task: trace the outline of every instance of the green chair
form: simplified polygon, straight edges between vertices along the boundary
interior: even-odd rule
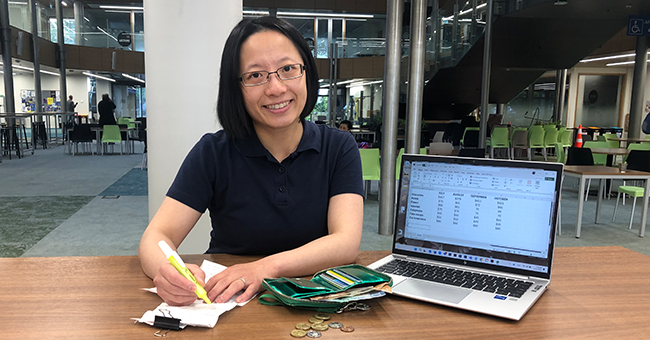
[[[626,194],[634,198],[628,229],[631,229],[634,216],[634,213],[637,197],[643,197],[644,193],[644,187],[627,186],[624,181],[623,185],[618,187],[617,201],[611,222],[614,222],[621,194],[625,195]],[[628,157],[628,169],[642,171],[650,171],[650,162],[647,161],[650,159],[650,150],[632,150]]]
[[[544,142],[543,154],[546,161],[547,159],[547,150],[550,148],[555,148],[555,143],[556,145],[557,141],[558,130],[552,125],[545,129]]]
[[[527,156],[528,160],[531,160],[531,153],[528,142],[528,129],[523,127],[513,128],[513,133],[512,133],[510,145],[511,145],[511,152],[510,152],[512,159],[516,159],[515,153],[515,149],[525,149],[527,152]]]
[[[566,158],[565,155],[565,151],[562,143],[560,142],[556,142],[555,145],[555,150],[557,158],[557,162],[560,163],[565,163]]]
[[[607,141],[587,141],[583,143],[583,148],[609,148],[609,145]],[[605,154],[593,154],[594,165],[606,165],[607,163],[607,155]]]
[[[400,173],[401,167],[401,160],[402,156],[405,152],[405,150],[404,148],[400,148],[400,150],[399,150],[396,162],[396,180],[399,180]],[[420,148],[419,154],[424,155],[428,154],[427,153],[426,148]]]
[[[479,127],[466,127],[462,137],[460,141],[460,144],[461,148],[478,148],[479,132]]]
[[[628,150],[650,150],[650,143],[630,143],[628,146]]]
[[[547,159],[544,142],[545,132],[542,126],[534,125],[529,128],[528,135],[528,142],[530,150],[537,149],[542,149],[545,160]]]
[[[380,150],[377,148],[371,148],[369,149],[359,149],[360,156],[362,165],[362,169],[363,179],[365,182],[365,196],[367,199],[370,188],[371,181],[374,180],[380,181],[381,174],[380,167]]]
[[[561,142],[564,148],[567,148],[572,146],[571,139],[573,131],[565,128],[565,129],[558,131],[558,141]]]
[[[490,158],[494,158],[494,149],[503,148],[507,148],[507,153],[508,159],[512,159],[510,149],[509,130],[507,126],[500,127],[495,127],[491,135]]]
[[[118,143],[120,144],[120,154],[123,154],[122,140],[120,132],[120,127],[117,125],[103,125],[102,145],[103,145],[102,155],[106,149],[107,145],[111,144],[111,153],[114,152],[114,145]]]

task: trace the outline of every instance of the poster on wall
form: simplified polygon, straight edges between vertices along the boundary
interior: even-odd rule
[[[24,112],[35,112],[35,105],[36,107],[35,98],[35,91],[33,90],[26,90],[24,89],[20,91],[21,103],[21,111]]]
[[[60,91],[56,90],[46,90],[42,92],[42,98],[44,110],[46,112],[53,112],[60,111],[61,105],[60,95]]]

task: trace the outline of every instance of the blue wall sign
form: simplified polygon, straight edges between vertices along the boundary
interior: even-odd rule
[[[629,16],[627,31],[627,36],[650,36],[650,17],[644,16]]]

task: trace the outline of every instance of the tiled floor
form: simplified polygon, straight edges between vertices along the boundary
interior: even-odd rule
[[[82,155],[74,156],[64,154],[62,146],[44,150],[38,149],[34,155],[28,155],[22,159],[5,159],[0,165],[0,256],[28,256],[135,255],[140,237],[148,222],[147,172],[138,168],[142,158],[142,145],[136,145],[136,154],[101,156]],[[616,224],[610,223],[615,199],[606,200],[602,215],[602,224],[595,225],[591,219],[595,212],[595,198],[591,196],[585,207],[582,236],[579,240],[575,238],[575,227],[577,196],[574,183],[569,179],[565,184],[562,201],[562,234],[556,237],[557,246],[583,246],[620,245],[650,256],[650,240],[638,237],[641,209],[637,209],[635,222],[631,231],[627,229],[631,204],[619,208]],[[392,237],[377,234],[378,227],[379,205],[377,201],[377,184],[375,181],[364,209],[364,228],[361,250],[388,250],[391,246]]]

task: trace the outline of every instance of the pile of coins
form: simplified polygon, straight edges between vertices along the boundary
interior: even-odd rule
[[[355,327],[345,326],[341,322],[330,321],[331,317],[329,314],[323,313],[318,313],[309,319],[309,323],[298,323],[293,331],[291,331],[291,336],[298,338],[301,338],[306,336],[312,338],[320,338],[323,334],[320,332],[326,331],[331,328],[334,329],[339,329],[344,332],[353,332]]]

